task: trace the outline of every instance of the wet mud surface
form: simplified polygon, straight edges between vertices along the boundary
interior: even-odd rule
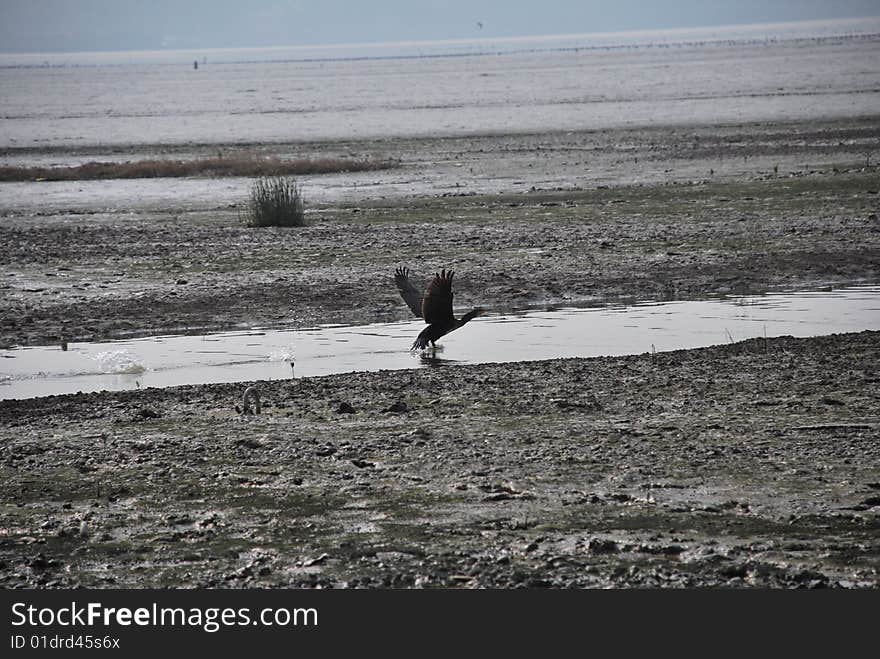
[[[4,273],[0,310],[0,345],[6,347],[149,334],[231,329],[256,325],[306,327],[325,322],[374,322],[408,317],[393,285],[393,269],[404,264],[425,279],[441,266],[457,270],[456,304],[500,310],[612,300],[687,299],[880,280],[880,222],[878,218],[878,175],[869,155],[880,147],[876,120],[821,123],[501,136],[265,147],[288,156],[364,154],[401,161],[399,169],[332,179],[317,177],[304,183],[310,226],[302,229],[250,229],[238,217],[250,182],[187,179],[184,191],[170,180],[166,197],[143,196],[130,182],[83,182],[81,193],[49,183],[6,184],[0,208],[0,267]],[[206,191],[194,199],[185,194],[201,187]]]
[[[213,385],[0,402],[0,484],[3,534],[0,540],[2,587],[692,587],[877,587],[880,580],[880,380],[880,332],[809,339],[762,339],[705,349],[613,358],[447,367],[257,383],[263,405],[262,414],[242,416],[235,409],[247,384]]]
[[[880,332],[809,339],[763,339],[705,349],[614,358],[444,367],[256,383],[264,403],[261,415],[238,414],[245,383],[0,401],[0,587],[695,587],[877,587],[880,550]],[[324,151],[399,159],[399,169],[312,181],[308,228],[245,229],[237,214],[247,181],[189,180],[159,198],[110,182],[78,189],[41,183],[5,184],[0,202],[0,344],[7,346],[264,325],[302,327],[324,322],[360,323],[408,317],[393,285],[393,268],[404,264],[423,277],[442,267],[456,269],[456,304],[501,310],[608,300],[685,299],[880,281],[876,117],[862,120],[385,141],[260,147],[289,156]],[[73,160],[97,155],[74,151],[48,155]],[[48,157],[21,151],[18,160]]]

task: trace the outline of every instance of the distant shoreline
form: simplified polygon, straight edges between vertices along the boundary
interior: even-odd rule
[[[673,48],[743,45],[785,42],[825,42],[831,40],[880,39],[880,16],[866,18],[668,29],[662,30],[552,35],[487,37],[483,38],[394,42],[263,47],[74,52],[30,52],[0,53],[0,68],[82,67],[157,64],[191,65],[196,61],[200,64],[231,64],[414,59],[491,56],[546,52],[604,51],[626,49]]]

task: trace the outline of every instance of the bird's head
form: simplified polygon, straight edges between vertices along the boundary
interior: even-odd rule
[[[468,322],[474,318],[484,315],[486,313],[486,309],[482,307],[477,307],[462,316],[460,321],[462,325],[463,324]]]

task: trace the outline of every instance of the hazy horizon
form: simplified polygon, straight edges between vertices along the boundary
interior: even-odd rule
[[[601,1],[547,0],[539,5],[511,3],[500,0],[435,0],[419,3],[396,0],[378,0],[371,4],[331,0],[261,0],[245,3],[229,0],[151,0],[0,0],[0,53],[59,53],[242,48],[264,48],[431,41],[644,31],[875,17],[880,11],[875,0],[846,0],[839,2],[784,0],[745,0],[735,3],[712,0],[672,0],[650,3],[620,0],[610,5]]]

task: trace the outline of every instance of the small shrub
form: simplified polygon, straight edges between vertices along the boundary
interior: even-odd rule
[[[246,209],[245,223],[252,227],[274,226],[285,227],[305,225],[305,220],[302,195],[299,187],[294,179],[279,177],[265,177],[256,180],[252,185]]]

